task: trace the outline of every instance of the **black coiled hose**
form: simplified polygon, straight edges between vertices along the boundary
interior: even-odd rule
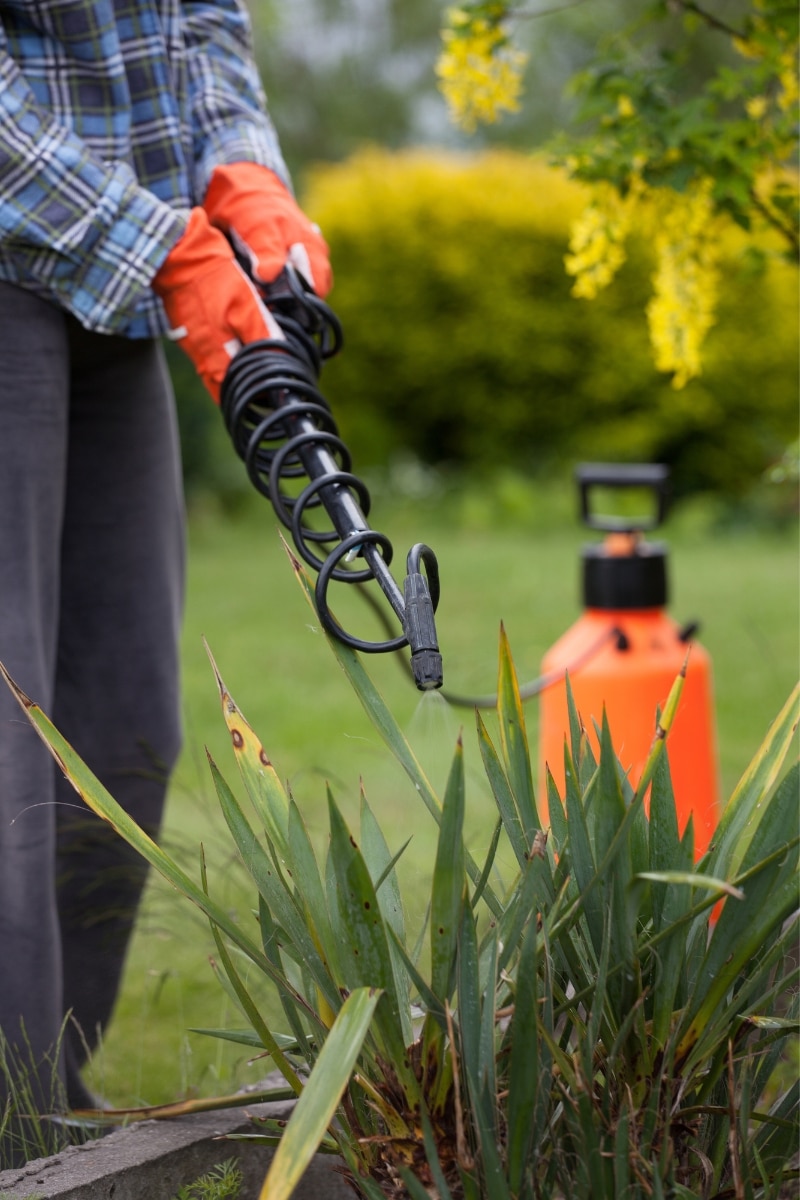
[[[284,335],[246,345],[232,361],[221,390],[221,407],[228,432],[255,488],[270,499],[281,522],[290,530],[299,555],[319,574],[314,594],[320,618],[328,633],[355,649],[371,653],[394,651],[410,644],[414,679],[421,691],[442,686],[442,669],[433,616],[439,600],[438,564],[432,550],[420,542],[409,552],[406,577],[402,591],[388,569],[394,553],[388,537],[368,527],[370,496],[364,482],[351,472],[351,457],[318,384],[322,363],[341,348],[341,326],[330,308],[305,288],[289,267],[265,297]],[[360,584],[376,579],[403,627],[403,634],[381,641],[367,641],[346,632],[332,615],[327,599],[330,581]],[[313,529],[304,519],[307,513],[321,507],[328,514],[333,528]],[[294,495],[290,489],[304,479],[309,481]],[[364,566],[347,566],[357,558]]]

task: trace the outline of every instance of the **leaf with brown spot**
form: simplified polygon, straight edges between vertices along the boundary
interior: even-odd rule
[[[282,858],[287,855],[287,837],[289,806],[287,794],[259,739],[235,703],[223,681],[209,647],[204,643],[218,685],[223,713],[232,741],[237,764],[249,797],[270,838]]]

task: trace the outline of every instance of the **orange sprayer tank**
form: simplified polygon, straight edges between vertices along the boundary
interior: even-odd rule
[[[693,817],[696,856],[705,852],[718,819],[718,778],[710,656],[693,638],[694,625],[681,628],[667,613],[667,555],[665,543],[646,542],[641,534],[661,523],[666,510],[669,469],[658,464],[633,465],[583,464],[577,468],[584,523],[607,534],[604,543],[585,545],[582,556],[584,614],[553,646],[542,660],[542,675],[556,675],[556,682],[542,690],[540,705],[540,795],[545,796],[544,775],[546,763],[561,791],[564,784],[563,750],[568,724],[565,676],[568,672],[578,712],[597,750],[594,723],[600,724],[605,706],[615,749],[635,788],[654,737],[657,710],[663,707],[676,677],[688,659],[683,695],[667,743],[681,834],[691,813]],[[653,490],[657,501],[656,515],[648,519],[595,515],[590,508],[590,492],[597,487]]]

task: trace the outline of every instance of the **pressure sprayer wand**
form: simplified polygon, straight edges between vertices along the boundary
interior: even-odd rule
[[[367,525],[371,497],[364,483],[350,472],[351,457],[317,383],[322,363],[341,349],[341,326],[330,308],[305,287],[289,265],[264,296],[284,336],[247,344],[234,358],[222,386],[221,407],[229,433],[255,487],[270,499],[280,520],[290,531],[299,554],[318,574],[314,595],[320,619],[327,632],[348,646],[367,653],[394,651],[409,645],[415,686],[424,691],[442,687],[443,675],[434,617],[439,598],[438,562],[432,550],[421,542],[410,549],[402,591],[389,570],[394,550],[388,538]],[[332,614],[327,600],[330,581],[360,584],[372,579],[377,582],[402,625],[403,634],[383,641],[367,641],[347,633]],[[319,531],[304,523],[304,514],[322,506],[334,528]],[[285,484],[299,479],[308,481],[297,495],[288,493]],[[358,558],[364,566],[350,566]]]

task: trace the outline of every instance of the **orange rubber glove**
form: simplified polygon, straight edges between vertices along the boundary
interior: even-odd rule
[[[318,228],[305,216],[288,190],[271,169],[253,163],[242,162],[215,167],[203,204],[211,223],[227,235],[250,268],[251,275],[256,283],[270,284],[279,274],[288,260],[320,297],[324,297],[329,292],[333,282],[327,246]]]
[[[169,254],[154,278],[152,287],[162,300],[172,329],[169,337],[179,342],[192,361],[201,379],[215,401],[219,403],[221,385],[232,357],[243,344],[262,339],[282,336],[279,326],[262,301],[255,286],[238,264],[228,241],[219,230],[212,228],[203,208],[197,207],[192,210],[186,231]]]

